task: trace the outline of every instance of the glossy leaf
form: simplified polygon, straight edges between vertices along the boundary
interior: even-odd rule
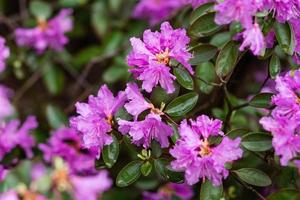
[[[118,158],[119,152],[119,143],[117,139],[114,135],[112,135],[113,139],[113,142],[109,145],[104,146],[103,150],[102,151],[102,157],[105,164],[108,168],[111,168],[116,162]]]
[[[269,134],[261,132],[252,132],[254,133],[250,133],[242,137],[242,146],[251,151],[258,151],[258,152],[262,151],[266,151],[272,148],[272,136]]]
[[[152,169],[152,164],[148,161],[146,161],[141,167],[141,173],[145,176],[147,176],[151,173]]]
[[[160,107],[160,106],[162,102],[167,104],[168,103],[178,96],[180,89],[180,87],[176,82],[175,87],[175,92],[171,93],[173,94],[168,94],[165,89],[164,89],[160,87],[155,87],[151,94],[150,99],[152,103],[158,107]]]
[[[280,72],[281,70],[281,65],[279,57],[275,55],[272,55],[271,60],[270,58],[269,69],[269,73],[272,79],[275,79]]]
[[[202,62],[205,62],[210,60],[215,57],[216,54],[218,49],[214,46],[208,44],[204,44],[196,47],[191,50],[193,54],[193,58],[190,60],[190,64],[192,65],[196,65]]]
[[[214,3],[206,3],[208,4],[204,4],[195,9],[191,14],[190,21],[190,25],[194,23],[198,18],[208,13],[213,11]]]
[[[263,187],[268,186],[272,184],[272,182],[269,176],[262,171],[258,170],[259,169],[249,168],[244,168],[234,171],[238,176],[241,180],[251,185],[253,185]]]
[[[153,140],[151,143],[151,151],[154,157],[158,158],[160,157],[162,153],[162,149],[160,145],[157,141]]]
[[[298,191],[294,189],[284,189],[282,190],[281,190],[270,195],[267,199],[268,200],[298,200],[300,199],[300,195],[299,191]]]
[[[202,182],[200,193],[200,200],[220,200],[222,198],[223,194],[223,185],[217,186],[212,185],[212,183],[210,181],[206,180],[203,184]]]
[[[43,1],[35,0],[37,1],[31,1],[29,5],[29,9],[30,13],[38,19],[40,20],[44,20],[48,19],[51,15],[52,11],[51,5]]]
[[[210,62],[206,62],[199,64],[196,68],[196,72],[195,74],[196,78],[194,79],[198,80],[196,82],[198,86],[200,91],[206,94],[208,94],[213,90],[213,86],[206,83],[214,82],[217,78],[217,74],[216,76],[214,65]]]
[[[210,35],[216,32],[222,28],[222,26],[216,24],[215,21],[215,13],[210,13],[203,15],[196,20],[195,21],[190,27],[189,30],[190,35],[196,37],[202,37]]]
[[[294,32],[290,24],[286,22],[287,23],[283,23],[275,22],[274,25],[274,29],[277,40],[280,46],[284,51],[286,53],[290,55],[293,55],[295,48],[295,39]]]
[[[252,98],[249,103],[250,106],[258,108],[269,108],[271,103],[271,98],[273,94],[271,93],[261,93],[257,95]]]
[[[116,179],[116,185],[119,187],[125,187],[133,183],[140,177],[141,173],[140,168],[141,170],[142,162],[143,161],[132,161],[123,168],[119,173]]]
[[[168,104],[165,111],[166,113],[173,117],[179,117],[183,116],[189,112],[194,108],[197,103],[198,99],[198,97],[197,93],[193,92],[183,95],[178,97]]]
[[[238,51],[238,46],[237,44],[233,42],[229,42],[224,46],[218,55],[216,62],[216,72],[219,77],[224,77],[231,73],[234,69],[235,68],[238,57],[239,49]]]
[[[192,90],[194,87],[194,83],[192,78],[187,70],[179,68],[175,68],[173,71],[173,72],[176,77],[177,82],[182,86],[185,88],[189,90]]]
[[[57,129],[67,124],[68,120],[65,114],[57,107],[53,105],[47,105],[46,110],[46,116],[49,124],[53,129]]]
[[[210,41],[210,44],[219,48],[222,48],[225,44],[229,42],[231,38],[231,36],[230,32],[220,32],[222,33],[218,33],[214,35]]]

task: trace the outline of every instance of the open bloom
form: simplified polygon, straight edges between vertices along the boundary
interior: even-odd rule
[[[96,97],[91,95],[88,100],[88,103],[76,103],[77,112],[79,116],[71,118],[70,122],[71,126],[81,134],[83,141],[83,147],[91,150],[96,149],[98,159],[100,156],[100,152],[104,145],[112,144],[113,138],[108,134],[112,129],[113,117],[120,107],[122,107],[126,99],[126,96],[124,92],[119,92],[119,94],[115,97],[105,84],[100,89]]]
[[[161,32],[151,32],[150,30],[146,30],[143,35],[143,41],[138,38],[131,38],[132,52],[128,55],[127,59],[128,65],[134,67],[130,70],[137,79],[143,81],[142,88],[149,92],[151,92],[153,88],[159,84],[169,93],[176,91],[174,87],[173,82],[175,78],[170,72],[170,60],[172,59],[176,60],[180,63],[193,75],[193,70],[188,62],[192,55],[187,50],[187,45],[190,41],[184,29],[173,29],[168,22],[164,22],[161,26]]]
[[[161,116],[163,113],[162,111],[156,108],[152,104],[147,102],[142,95],[139,90],[137,85],[133,83],[128,83],[125,91],[127,95],[129,102],[125,104],[125,107],[128,112],[134,116],[134,121],[129,121],[120,119],[118,121],[119,127],[119,131],[123,134],[128,133],[131,137],[133,143],[140,146],[141,144],[145,148],[150,147],[151,141],[155,140],[160,143],[162,147],[169,147],[169,142],[168,137],[172,135],[173,131],[171,127],[163,122]],[[138,120],[139,114],[146,110],[150,110],[150,113],[146,116],[144,120]]]
[[[136,18],[145,19],[149,21],[151,25],[152,25],[156,24],[172,15],[178,9],[184,5],[180,2],[182,1],[175,0],[177,1],[171,0],[140,0],[140,1],[136,6],[134,10],[133,16]]]
[[[0,194],[0,200],[22,200],[27,199],[42,200],[46,200],[48,199],[44,196],[35,192],[28,190],[27,189],[23,191],[17,191],[12,189]]]
[[[48,48],[58,51],[62,50],[64,45],[66,45],[69,39],[65,35],[65,33],[71,31],[73,26],[72,20],[70,16],[73,10],[67,9],[62,9],[57,16],[52,19],[48,21],[44,19],[38,19],[38,26],[34,28],[29,29],[25,28],[20,28],[16,29],[15,33],[16,41],[19,46],[24,46],[34,48],[38,53],[42,53]]]
[[[94,159],[95,155],[91,151],[82,149],[82,143],[81,139],[75,130],[68,128],[61,128],[54,132],[46,144],[40,144],[39,147],[43,152],[44,158],[47,162],[51,162],[54,157],[60,157],[64,159],[69,165],[72,171],[79,173],[88,172],[86,173],[94,172]]]
[[[185,171],[185,177],[186,181],[190,186],[198,182],[201,177],[204,181],[207,177],[215,186],[222,184],[222,179],[227,177],[229,173],[225,166],[226,163],[234,161],[242,157],[242,151],[240,147],[240,137],[233,140],[225,136],[221,130],[222,122],[219,120],[213,120],[204,115],[198,117],[196,121],[190,120],[191,126],[185,119],[181,124],[179,130],[180,138],[176,143],[173,149],[170,150],[171,155],[176,159],[171,162],[171,166],[174,170]],[[208,140],[212,136],[220,136],[223,138],[220,144],[216,145],[210,144]]]
[[[272,102],[276,107],[272,111],[271,116],[263,117],[260,121],[264,128],[266,130],[271,132],[273,136],[273,140],[272,141],[275,152],[276,155],[280,156],[280,160],[281,164],[285,166],[291,161],[298,165],[300,159],[295,159],[300,152],[300,137],[299,133],[300,129],[300,102],[299,98],[300,82],[300,70],[295,71],[291,71],[287,73],[283,76],[278,76],[276,79],[276,94],[272,98]]]
[[[243,38],[244,40],[242,44],[239,49],[242,51],[248,46],[250,47],[250,49],[254,55],[261,55],[264,51],[266,47],[264,37],[262,32],[258,24],[256,23],[250,28],[246,29],[243,33]]]
[[[179,197],[182,200],[190,200],[193,196],[193,192],[192,188],[188,185],[187,184],[183,184],[167,183],[159,188],[159,189],[156,193],[150,192],[144,192],[143,195],[143,200],[171,200],[173,196]]]
[[[11,93],[11,91],[4,86],[0,85],[0,120],[3,120],[3,118],[7,117],[13,114],[14,110],[14,109],[11,103],[9,98]]]
[[[9,57],[10,53],[9,49],[6,45],[5,47],[5,40],[4,38],[0,36],[0,74],[5,68],[5,62],[8,57]]]
[[[20,121],[18,120],[12,120],[7,123],[3,122],[0,126],[0,159],[2,159],[5,154],[9,152],[18,146],[22,148],[25,152],[27,156],[28,157],[32,157],[33,155],[32,149],[35,144],[35,140],[34,140],[33,136],[30,135],[29,132],[37,127],[37,122],[35,118],[31,116],[26,119],[26,120],[20,128],[19,129]]]
[[[293,19],[299,19],[300,13],[300,4],[299,0],[265,0],[263,1],[264,5],[264,9],[268,9],[274,12],[277,20],[281,22],[287,21]]]

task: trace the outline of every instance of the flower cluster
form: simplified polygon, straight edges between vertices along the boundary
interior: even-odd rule
[[[285,166],[291,161],[298,165],[299,169],[300,169],[299,163],[300,161],[299,159],[295,159],[300,152],[300,137],[299,135],[300,125],[299,121],[300,117],[299,88],[300,90],[300,70],[295,71],[291,71],[287,73],[283,76],[278,76],[276,79],[276,95],[273,96],[272,101],[275,107],[272,111],[271,116],[267,117],[263,117],[260,121],[264,128],[272,133],[273,137],[273,144],[276,154],[280,156],[280,160],[281,164]]]
[[[72,10],[68,9],[64,9],[55,17],[47,21],[44,19],[38,19],[38,25],[34,28],[29,29],[25,28],[19,28],[15,30],[15,34],[16,42],[19,46],[23,46],[28,47],[35,49],[38,53],[42,53],[48,48],[53,50],[58,51],[62,50],[64,45],[68,43],[68,39],[65,35],[65,33],[71,31],[73,26],[72,20],[70,17]]]
[[[10,97],[12,92],[9,89],[2,85],[0,85],[0,120],[2,120],[7,117],[13,114],[14,110],[14,109],[10,101]]]
[[[47,162],[51,162],[56,157],[60,157],[64,159],[69,165],[71,170],[78,173],[92,173],[95,171],[94,167],[94,163],[95,153],[88,150],[82,149],[82,143],[81,139],[75,130],[68,128],[60,128],[52,134],[52,135],[48,140],[47,144],[40,144],[39,147],[42,150],[44,158]]]
[[[162,121],[161,115],[165,115],[162,111],[156,108],[155,108],[153,104],[147,102],[141,94],[137,85],[133,83],[128,83],[125,91],[129,102],[125,104],[125,107],[128,112],[129,113],[134,116],[134,121],[118,120],[119,127],[119,131],[123,134],[128,133],[131,137],[133,143],[140,146],[141,144],[145,148],[149,148],[151,143],[153,139],[160,143],[161,147],[169,147],[169,142],[168,137],[173,134],[173,129]],[[146,110],[150,110],[150,113],[146,116],[144,120],[138,120],[139,115]]]
[[[173,196],[174,197],[178,197],[182,200],[190,200],[193,196],[193,192],[191,187],[186,184],[178,184],[172,183],[168,183],[160,187],[156,193],[152,192],[144,192],[143,195],[143,200],[160,200],[162,199],[167,200],[171,200]]]
[[[175,76],[170,73],[170,62],[172,58],[182,64],[192,75],[194,72],[189,62],[189,60],[193,55],[187,51],[187,45],[190,40],[186,33],[185,29],[176,29],[174,30],[168,22],[164,22],[161,26],[161,32],[151,32],[150,30],[146,30],[143,35],[143,40],[136,38],[131,38],[131,44],[133,48],[127,59],[128,65],[134,67],[129,71],[133,73],[134,77],[143,82],[142,87],[144,89],[148,92],[151,92],[153,88],[159,84],[169,93],[175,92],[175,90],[173,83]]]
[[[185,177],[186,181],[190,186],[198,182],[201,177],[204,181],[207,177],[215,186],[222,184],[222,179],[227,177],[229,173],[225,166],[225,164],[236,160],[242,157],[242,151],[240,147],[240,137],[233,140],[229,138],[221,131],[222,123],[220,120],[213,120],[203,114],[195,120],[190,120],[190,126],[186,120],[183,120],[179,128],[180,139],[176,143],[174,147],[170,150],[170,154],[176,159],[170,163],[174,170],[183,171],[185,172]],[[220,144],[210,144],[209,137],[219,136],[223,139]]]
[[[5,39],[0,36],[0,74],[5,68],[5,62],[8,57],[9,57],[10,53],[10,51],[8,47],[6,46],[5,45]]]
[[[113,122],[113,118],[119,108],[123,106],[123,105],[126,100],[126,96],[124,92],[119,92],[119,94],[115,97],[105,84],[100,88],[97,96],[90,96],[87,103],[77,103],[76,106],[77,112],[79,116],[71,118],[70,123],[71,127],[80,132],[83,140],[83,147],[92,151],[96,152],[96,157],[99,158],[100,156],[101,150],[104,146],[112,143],[113,139],[109,133],[112,129]]]

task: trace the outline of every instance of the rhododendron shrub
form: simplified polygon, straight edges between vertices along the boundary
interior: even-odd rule
[[[0,200],[117,200],[195,200],[295,200],[300,198],[300,12],[300,0],[129,0],[89,1],[67,0],[48,1],[44,0],[0,1]]]

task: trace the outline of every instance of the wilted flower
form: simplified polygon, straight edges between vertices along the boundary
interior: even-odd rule
[[[14,110],[14,109],[11,103],[9,98],[10,96],[11,91],[9,89],[2,85],[0,85],[0,120],[3,120],[3,118],[7,117],[13,114]]]
[[[0,159],[2,159],[4,155],[12,150],[16,147],[18,146],[22,148],[25,152],[27,156],[28,157],[32,157],[33,155],[32,149],[35,144],[35,142],[34,137],[29,134],[29,132],[37,127],[37,122],[35,118],[31,116],[26,119],[26,120],[20,128],[20,121],[18,120],[12,120],[7,123],[3,122],[0,125]]]
[[[174,170],[183,171],[185,172],[185,177],[186,181],[190,186],[198,182],[201,177],[204,181],[207,177],[215,186],[222,184],[222,179],[227,177],[229,173],[225,166],[225,164],[236,160],[242,157],[242,151],[239,146],[241,139],[237,138],[233,140],[225,136],[221,130],[222,122],[219,120],[213,120],[204,115],[198,117],[196,121],[190,120],[191,124],[190,126],[185,119],[181,124],[179,129],[180,139],[176,143],[173,149],[170,150],[171,155],[176,159],[171,162],[171,166]],[[211,144],[208,139],[212,136],[221,136],[222,140],[220,144],[217,145]]]
[[[171,0],[140,0],[140,1],[136,6],[134,10],[133,16],[136,18],[145,19],[149,21],[151,25],[157,24],[158,23],[172,15],[178,9],[183,5],[180,0],[175,0],[177,1]]]
[[[69,165],[72,171],[80,173],[87,172],[87,173],[94,172],[94,160],[95,156],[94,153],[87,150],[82,149],[82,143],[81,139],[74,129],[67,128],[61,128],[54,132],[46,144],[40,144],[39,147],[43,152],[44,158],[47,162],[51,162],[54,157],[60,157],[64,159]]]
[[[5,39],[0,36],[0,74],[5,68],[5,62],[8,57],[9,57],[10,53],[9,49],[6,45],[5,47]]]
[[[79,116],[71,118],[70,122],[71,126],[81,134],[83,141],[83,147],[91,150],[96,149],[97,151],[97,156],[99,159],[101,150],[105,144],[106,145],[113,143],[113,138],[108,134],[112,129],[113,117],[120,107],[122,107],[126,99],[126,96],[124,92],[119,92],[116,98],[105,84],[100,89],[97,96],[90,96],[88,102],[89,103],[76,103],[77,112]]]
[[[264,52],[266,47],[263,34],[258,24],[256,23],[250,28],[246,29],[243,33],[243,38],[244,40],[242,44],[239,49],[242,51],[248,46],[250,47],[250,49],[254,55],[260,55]]]
[[[156,193],[150,192],[144,192],[143,195],[143,200],[171,200],[174,196],[178,197],[182,200],[190,200],[193,196],[193,191],[191,187],[186,184],[178,184],[172,183],[168,183],[159,188],[159,189]]]
[[[47,21],[43,19],[39,19],[37,27],[29,29],[24,28],[20,28],[16,29],[15,33],[16,41],[19,46],[24,46],[34,48],[38,53],[42,53],[48,48],[58,51],[62,50],[64,46],[68,42],[68,38],[65,35],[65,33],[71,31],[73,26],[72,20],[70,16],[73,10],[68,9],[64,9],[55,17]]]
[[[176,78],[170,72],[170,60],[173,59],[177,60],[180,63],[193,75],[193,70],[188,62],[192,56],[187,50],[187,45],[190,41],[184,29],[176,29],[174,30],[168,22],[164,22],[161,26],[161,32],[151,32],[150,30],[146,30],[143,36],[143,40],[136,38],[131,38],[131,44],[133,49],[127,58],[128,64],[133,67],[130,71],[132,72],[135,77],[143,82],[142,87],[144,89],[148,92],[151,92],[154,87],[159,83],[169,94],[175,91],[173,80]]]

